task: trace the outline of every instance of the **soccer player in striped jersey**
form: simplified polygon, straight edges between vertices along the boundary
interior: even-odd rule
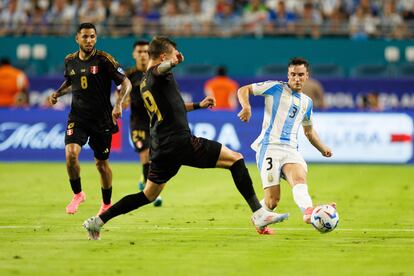
[[[304,58],[293,58],[288,65],[288,82],[270,81],[255,83],[241,87],[238,92],[238,96],[242,109],[237,116],[244,122],[248,122],[252,114],[249,102],[249,94],[265,97],[265,106],[262,130],[257,139],[253,142],[252,147],[256,152],[256,160],[266,197],[261,201],[262,205],[270,210],[276,208],[280,199],[280,177],[285,178],[292,188],[293,197],[295,202],[303,213],[303,221],[309,224],[313,206],[312,200],[308,192],[307,177],[307,165],[303,158],[298,151],[297,141],[299,126],[303,126],[305,135],[313,146],[325,157],[332,157],[331,149],[322,143],[312,125],[312,100],[303,93],[304,82],[309,78],[309,64]]]

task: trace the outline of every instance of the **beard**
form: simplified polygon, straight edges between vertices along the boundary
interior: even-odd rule
[[[86,54],[88,54],[92,53],[93,49],[94,51],[94,46],[91,47],[90,50],[85,47],[82,46],[80,47],[82,51]]]

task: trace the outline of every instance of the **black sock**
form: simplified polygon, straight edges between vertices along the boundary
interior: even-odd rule
[[[70,181],[71,187],[74,194],[77,194],[81,192],[82,190],[81,186],[81,182],[80,178],[72,180],[70,178]]]
[[[99,216],[102,220],[105,223],[111,219],[122,214],[124,214],[136,209],[142,206],[150,203],[150,202],[147,198],[143,192],[142,192],[134,194],[128,195],[124,197],[105,212],[103,213]]]
[[[144,184],[146,183],[149,170],[149,163],[144,164],[142,165],[143,173],[144,180]]]
[[[244,198],[253,212],[254,212],[262,207],[256,196],[253,186],[253,184],[248,171],[244,163],[244,159],[240,159],[233,164],[230,168],[231,173],[236,186],[238,190]]]
[[[106,189],[105,189],[101,187],[103,202],[107,205],[111,203],[112,189],[112,185],[110,188]]]

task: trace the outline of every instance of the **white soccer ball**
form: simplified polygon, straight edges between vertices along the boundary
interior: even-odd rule
[[[337,211],[333,206],[329,205],[322,205],[315,207],[312,213],[311,218],[311,223],[315,229],[319,231],[321,233],[325,233],[333,231],[337,226],[339,221],[339,215]]]

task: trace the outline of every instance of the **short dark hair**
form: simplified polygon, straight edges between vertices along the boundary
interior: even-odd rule
[[[135,41],[133,45],[133,49],[135,49],[136,46],[142,46],[149,45],[149,42],[146,40],[139,40]]]
[[[10,65],[11,63],[10,59],[7,57],[3,57],[1,58],[0,59],[0,65]]]
[[[152,39],[152,40],[149,45],[149,56],[152,58],[157,58],[163,53],[168,52],[170,47],[176,48],[177,44],[173,41],[167,37],[161,36],[157,36]]]
[[[220,76],[226,76],[227,74],[227,68],[224,66],[219,66],[217,69],[217,75]]]
[[[94,29],[96,34],[96,28],[94,24],[86,22],[87,23],[82,23],[78,26],[77,31],[77,33],[80,33],[82,29]]]
[[[291,66],[302,65],[304,65],[309,73],[310,73],[310,66],[309,62],[305,59],[301,57],[295,57],[293,58],[289,61],[288,68]]]

